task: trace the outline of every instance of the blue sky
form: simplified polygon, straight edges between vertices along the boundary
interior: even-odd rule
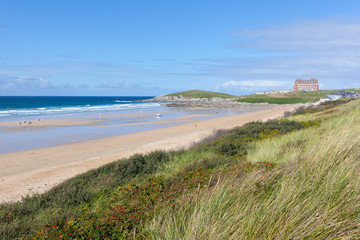
[[[237,95],[272,89],[291,89],[296,78],[318,78],[321,89],[331,89],[360,87],[360,1],[356,0],[269,1],[211,0],[188,0],[176,1],[154,0],[128,0],[84,1],[56,0],[52,1],[38,0],[0,0],[0,95],[60,95],[137,96],[142,95],[152,96],[192,89],[226,92]]]

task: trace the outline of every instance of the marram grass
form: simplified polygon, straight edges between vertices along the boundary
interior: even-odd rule
[[[162,209],[146,226],[153,239],[360,239],[360,178],[359,174],[360,166],[360,115],[359,102],[355,101],[343,107],[341,113],[325,121],[317,128],[311,128],[281,136],[277,138],[267,139],[252,145],[248,161],[252,162],[261,161],[269,161],[278,166],[270,172],[255,171],[242,177],[229,178],[218,184],[214,190],[209,193],[204,191],[196,198],[190,196],[182,201],[181,209]]]

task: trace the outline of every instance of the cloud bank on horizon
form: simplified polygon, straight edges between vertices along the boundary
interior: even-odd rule
[[[81,28],[67,29],[75,19],[70,15],[67,23],[62,15],[52,17],[49,25],[43,22],[46,16],[27,20],[31,26],[21,22],[12,22],[10,18],[11,11],[0,15],[0,55],[0,95],[142,95],[151,96],[192,89],[219,91],[238,95],[273,89],[292,89],[295,78],[318,78],[321,89],[334,89],[360,87],[360,18],[356,17],[347,9],[341,9],[318,17],[284,18],[270,22],[260,22],[256,24],[236,24],[218,20],[222,17],[226,19],[226,12],[213,16],[209,12],[188,14],[188,21],[183,13],[187,7],[185,3],[174,16],[166,15],[155,16],[157,12],[138,20],[131,25],[131,21],[125,26],[122,19],[107,13],[114,22],[106,20],[107,26],[103,26],[101,20],[98,26],[85,16],[95,12],[83,12],[87,25],[80,21]],[[9,3],[9,9],[20,14],[19,9]],[[355,11],[359,8],[359,3],[348,7]],[[240,22],[250,20],[245,16],[238,16]],[[172,6],[167,4],[164,11],[174,11]],[[167,20],[177,29],[168,29]],[[201,26],[207,28],[214,26],[212,30],[201,30]],[[130,12],[142,10],[128,7]],[[212,8],[215,13],[219,3]],[[236,17],[235,10],[233,18],[229,17],[228,22]],[[45,10],[52,6],[44,4]],[[75,6],[74,16],[78,13]],[[143,23],[150,17],[149,23]],[[240,7],[234,3],[234,8]],[[219,31],[226,26],[226,30]],[[60,36],[66,33],[65,37]]]

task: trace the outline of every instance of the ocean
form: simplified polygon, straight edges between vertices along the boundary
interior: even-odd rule
[[[103,113],[115,111],[127,111],[153,108],[161,105],[158,103],[148,103],[138,102],[138,100],[150,99],[152,96],[140,96],[100,97],[96,96],[82,97],[78,96],[74,97],[50,96],[0,96],[0,121],[20,120],[26,117],[36,117],[40,118],[45,117],[56,117],[82,113],[86,113],[99,112]]]

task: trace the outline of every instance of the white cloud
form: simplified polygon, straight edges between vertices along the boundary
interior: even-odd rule
[[[357,40],[360,38],[360,23],[352,22],[351,23],[342,21],[339,19],[328,19],[324,20],[313,20],[301,21],[294,23],[285,25],[273,26],[266,28],[254,30],[249,30],[237,33],[236,36],[243,40],[238,46],[244,47],[249,47],[263,50],[280,51],[332,51],[340,49],[344,50],[348,50],[356,48],[360,49],[360,41]]]
[[[15,77],[11,76],[0,76],[0,89],[3,90],[16,90],[25,89],[32,90],[47,89],[51,89],[58,88],[61,86],[59,85],[53,84],[52,82],[45,78],[38,78],[27,76],[19,76]]]
[[[118,89],[127,90],[136,89],[140,88],[140,86],[136,84],[132,83],[122,80],[119,80],[115,81],[108,81],[102,84],[96,86],[96,88],[98,88],[102,90],[109,90]]]
[[[261,80],[254,80],[252,81],[229,81],[219,85],[221,87],[227,88],[232,87],[244,87],[242,86],[249,87],[257,87],[261,86],[266,87],[278,87],[285,86],[289,83],[280,81]]]
[[[280,88],[285,89],[289,87],[289,83],[285,81],[262,80],[247,80],[245,81],[228,81],[221,84],[217,85],[216,90],[219,91],[224,91],[231,92],[240,90],[253,91],[257,89],[259,90],[272,89]]]

